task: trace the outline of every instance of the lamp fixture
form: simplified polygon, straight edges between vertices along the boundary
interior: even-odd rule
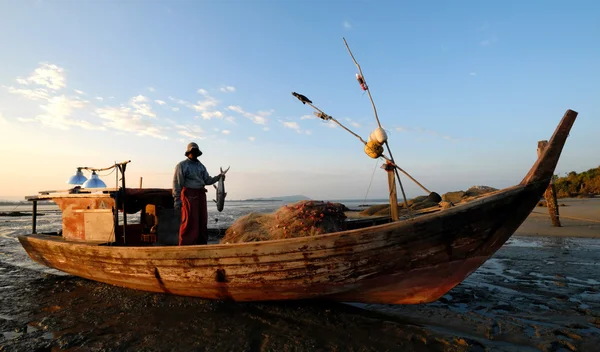
[[[82,188],[106,188],[106,184],[100,179],[96,173],[96,171],[93,171],[90,179],[89,179],[83,183]]]
[[[87,177],[84,176],[81,170],[81,168],[77,168],[76,174],[72,176],[68,179],[67,184],[76,185],[81,185],[88,180]]]

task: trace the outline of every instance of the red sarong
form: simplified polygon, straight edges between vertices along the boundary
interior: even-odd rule
[[[179,245],[207,244],[208,237],[207,228],[207,219],[208,217],[207,210],[206,189],[195,189],[183,187],[181,193],[181,200],[182,204],[181,211],[181,222],[179,234]]]

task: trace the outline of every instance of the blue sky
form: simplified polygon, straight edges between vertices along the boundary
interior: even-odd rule
[[[368,97],[359,87],[355,78],[356,69],[342,42],[345,36],[362,67],[398,164],[429,188],[440,193],[483,184],[500,188],[518,183],[535,160],[537,140],[548,139],[567,108],[580,112],[556,172],[583,171],[600,164],[598,83],[600,79],[599,4],[593,1],[564,2],[558,1],[302,1],[38,1],[0,1],[0,162],[0,198],[18,198],[45,189],[62,189],[76,166],[106,167],[116,161],[132,159],[127,178],[136,185],[142,175],[145,186],[170,188],[173,170],[189,141],[198,141],[204,153],[202,159],[212,175],[231,164],[227,180],[229,199],[302,193],[316,199],[381,198],[387,195],[387,178],[377,162],[364,154],[361,143],[342,129],[310,117],[313,112],[290,95],[294,90],[308,96],[316,105],[365,138],[377,126]],[[424,193],[404,178],[409,197]],[[113,177],[104,179],[112,186]]]

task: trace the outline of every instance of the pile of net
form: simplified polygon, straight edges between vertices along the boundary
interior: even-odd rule
[[[276,212],[268,214],[256,213],[251,213],[240,218],[229,227],[220,242],[227,243],[249,242],[311,236],[334,232],[343,230],[346,217],[344,211],[348,210],[343,204],[318,201],[302,201],[279,208]]]

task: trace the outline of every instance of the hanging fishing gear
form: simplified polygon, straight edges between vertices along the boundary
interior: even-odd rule
[[[364,75],[360,66],[351,51],[344,37],[343,39],[346,47],[359,72],[356,74],[356,78],[362,90],[367,92],[372,105],[378,126],[369,136],[368,141],[366,141],[357,134],[345,126],[337,120],[314,105],[312,101],[304,95],[294,92],[291,94],[305,105],[307,104],[317,111],[313,113],[324,121],[332,121],[359,139],[364,145],[364,151],[370,157],[375,159],[380,157],[386,160],[386,165],[381,166],[390,172],[394,172],[398,181],[403,197],[406,209],[408,209],[408,203],[404,189],[398,172],[401,172],[425,191],[428,195],[429,200],[438,203],[443,199],[438,193],[430,191],[396,164],[389,146],[387,134],[382,127],[378,116],[376,107]],[[394,184],[390,184],[390,192],[395,194],[395,181]],[[388,157],[384,154],[384,145],[390,157]]]

